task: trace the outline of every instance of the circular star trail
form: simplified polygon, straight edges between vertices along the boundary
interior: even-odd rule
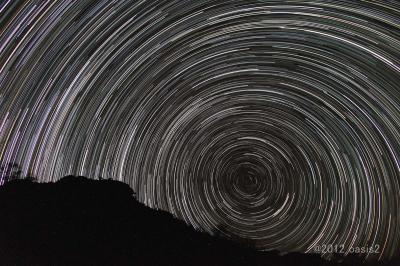
[[[400,4],[396,1],[246,1],[241,0],[95,1],[36,1],[4,0],[0,5],[0,156],[2,164],[18,163],[25,175],[31,173],[43,182],[52,181],[68,174],[111,178],[129,183],[136,192],[138,199],[151,207],[166,210],[200,230],[248,240],[261,250],[271,250],[311,252],[319,245],[342,245],[346,254],[356,247],[379,247],[377,254],[361,254],[365,257],[379,259],[397,256],[400,249],[400,51]]]

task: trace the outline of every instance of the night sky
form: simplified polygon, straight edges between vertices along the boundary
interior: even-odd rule
[[[377,259],[390,258],[400,253],[400,1],[317,1],[143,0],[139,1],[1,0],[0,6],[0,164],[17,163],[24,174],[38,177],[40,182],[54,181],[68,174],[115,179],[129,184],[135,190],[138,200],[153,208],[166,210],[200,230],[248,239],[261,250],[314,252],[319,245],[340,245],[347,254],[356,247],[378,247],[378,253],[363,255]]]

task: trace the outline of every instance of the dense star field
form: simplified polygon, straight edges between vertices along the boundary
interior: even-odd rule
[[[270,250],[313,252],[321,245],[338,245],[346,254],[358,247],[377,247],[378,252],[361,255],[373,259],[391,258],[400,252],[400,3],[396,1],[329,1],[151,0],[133,1],[3,0],[0,4],[0,159],[2,164],[15,163],[20,164],[23,175],[33,174],[45,183],[69,174],[110,178],[128,183],[135,191],[138,199],[151,207],[166,210],[200,230],[223,234],[229,237],[249,239],[259,250]]]

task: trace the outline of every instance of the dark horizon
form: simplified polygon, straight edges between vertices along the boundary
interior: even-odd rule
[[[66,176],[56,182],[44,183],[37,183],[29,179],[14,178],[0,187],[0,207],[3,217],[0,222],[3,234],[0,234],[0,257],[3,265],[179,265],[243,265],[306,266],[333,265],[350,266],[365,265],[397,266],[400,261],[399,257],[383,262],[365,261],[355,256],[342,257],[338,253],[332,261],[324,260],[317,254],[289,253],[281,256],[279,251],[257,251],[252,248],[251,243],[239,237],[234,237],[230,240],[219,234],[217,227],[214,236],[194,230],[194,228],[164,211],[151,209],[136,201],[133,190],[126,184],[109,179],[97,180],[82,177]]]

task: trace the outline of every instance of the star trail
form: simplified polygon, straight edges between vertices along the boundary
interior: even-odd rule
[[[69,174],[116,179],[131,185],[140,201],[153,208],[166,210],[200,230],[249,240],[260,250],[315,252],[315,247],[322,245],[341,245],[347,255],[356,247],[379,247],[379,252],[363,254],[366,258],[380,259],[398,256],[400,248],[400,32],[400,3],[396,1],[331,1],[151,0],[133,1],[5,0],[0,3],[0,159],[2,164],[19,163],[24,175],[32,174],[45,183]]]

